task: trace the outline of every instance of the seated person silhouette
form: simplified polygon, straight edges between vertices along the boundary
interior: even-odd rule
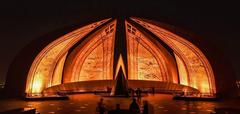
[[[134,113],[140,113],[140,109],[138,104],[137,103],[135,98],[133,98],[133,100],[131,104],[130,105],[129,110]]]
[[[149,102],[145,100],[144,102],[143,100],[143,110],[142,114],[154,114],[154,109],[152,105],[148,103]]]
[[[123,112],[120,108],[120,104],[116,104],[116,109],[114,110],[109,111],[108,114],[122,114]]]

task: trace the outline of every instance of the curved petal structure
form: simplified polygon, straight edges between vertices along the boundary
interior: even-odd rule
[[[32,65],[29,72],[26,87],[26,93],[41,93],[45,88],[50,87],[55,84],[52,84],[52,79],[56,65],[60,58],[62,58],[68,51],[72,46],[80,40],[87,34],[99,26],[109,20],[110,19],[106,19],[83,27],[67,34],[59,38],[48,45],[39,53],[32,64]],[[61,82],[60,80],[57,82]]]
[[[195,45],[181,37],[156,25],[149,23],[137,18],[132,18],[132,20],[133,20],[147,29],[157,36],[174,50],[174,52],[180,59],[178,59],[178,66],[182,66],[180,62],[181,59],[185,64],[187,69],[178,71],[181,72],[181,77],[184,73],[187,70],[189,80],[188,85],[189,86],[193,87],[200,90],[201,93],[214,93],[216,92],[214,76],[212,69],[207,59],[204,55]],[[179,78],[182,80],[181,84],[185,84],[186,86],[186,76]]]
[[[161,90],[177,91],[186,89],[190,91],[198,91],[202,93],[212,94],[216,93],[215,81],[213,71],[210,64],[204,54],[194,44],[179,36],[149,21],[137,18],[131,18],[130,20],[126,20],[123,24],[125,27],[125,35],[120,35],[121,39],[127,41],[118,42],[117,37],[116,33],[121,33],[117,29],[119,25],[116,20],[110,19],[103,20],[80,28],[65,35],[48,44],[37,56],[33,62],[29,71],[25,90],[27,94],[41,94],[46,92],[69,91],[89,91],[105,89],[107,87],[111,87],[115,82],[114,75],[117,75],[120,63],[116,65],[114,60],[118,54],[119,54],[127,59],[121,59],[121,64],[125,64],[122,70],[127,79],[128,85],[132,88],[140,87],[144,88],[155,87]],[[118,43],[126,45],[126,53],[125,51],[115,54],[115,49],[119,49],[121,47],[116,46]],[[115,68],[117,72],[113,72]]]

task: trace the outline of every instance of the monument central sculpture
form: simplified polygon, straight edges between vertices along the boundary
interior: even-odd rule
[[[116,72],[117,70],[116,74],[115,83],[113,87],[112,86],[111,96],[129,96],[128,93],[129,95],[128,90],[128,83],[126,77],[126,73],[124,73],[125,69],[122,58],[121,54],[118,61],[118,66]]]

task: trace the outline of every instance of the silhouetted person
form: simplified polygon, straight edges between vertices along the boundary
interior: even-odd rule
[[[98,114],[104,114],[106,110],[104,106],[102,106],[104,105],[99,102],[97,108],[97,110]]]
[[[148,102],[146,101],[144,101],[143,109],[143,113],[141,114],[149,114]]]
[[[129,88],[128,90],[128,94],[131,94],[131,89],[133,88]]]
[[[116,109],[114,110],[119,111],[120,111],[120,104],[116,104]]]
[[[139,88],[139,97],[141,97],[142,90]]]
[[[135,91],[137,98],[139,94],[139,89],[138,87]]]
[[[120,104],[116,104],[116,109],[114,110],[109,111],[108,114],[122,114],[122,112],[120,108]]]
[[[139,113],[140,111],[139,105],[137,103],[135,97],[130,105],[129,110],[134,113]]]
[[[154,109],[152,105],[147,102],[149,101],[143,101],[143,110],[142,114],[154,114]]]
[[[103,106],[103,98],[100,98],[99,104],[100,102]]]
[[[111,89],[108,85],[107,87],[107,92],[110,93],[111,91]]]
[[[137,100],[140,104],[141,100],[141,89],[139,88],[137,88],[136,92],[137,98]]]
[[[156,88],[152,87],[152,92],[153,96],[155,93],[155,89]]]
[[[99,111],[99,114],[104,114],[104,113],[106,110],[106,108],[103,102],[103,98],[102,97],[98,103],[97,110],[98,113]]]
[[[133,99],[135,93],[134,89],[131,89],[131,95]]]
[[[137,97],[141,97],[141,89],[139,88],[137,88],[136,93]]]

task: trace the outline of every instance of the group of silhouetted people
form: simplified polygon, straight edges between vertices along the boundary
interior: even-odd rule
[[[135,90],[131,88],[130,87],[129,92],[133,98],[135,95],[135,93],[137,97],[141,97],[142,90],[139,88],[138,88]]]
[[[136,99],[134,97],[130,105],[128,110],[124,110],[120,108],[120,104],[116,104],[116,108],[113,110],[107,110],[106,106],[103,102],[103,100],[101,97],[100,102],[98,102],[97,110],[97,114],[150,114],[149,111],[149,105],[147,101],[144,101],[143,104],[143,109],[141,112],[140,108],[139,104],[138,104]]]

